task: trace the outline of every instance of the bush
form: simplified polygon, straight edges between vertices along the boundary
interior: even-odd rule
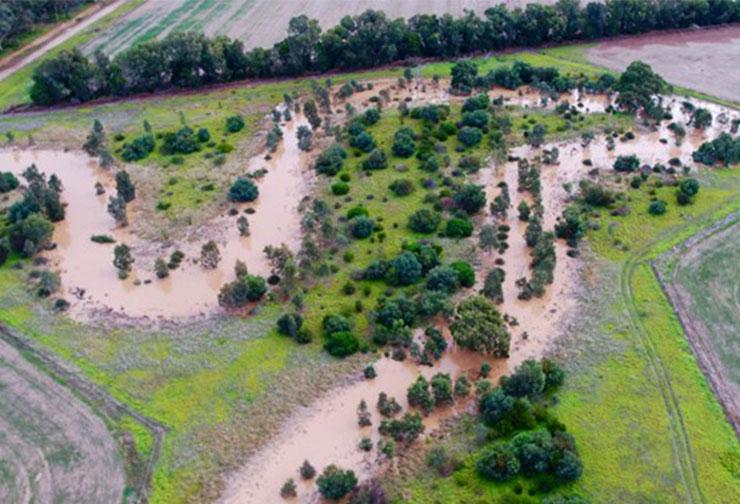
[[[244,177],[240,177],[230,187],[228,195],[230,200],[236,202],[251,202],[257,199],[259,192],[258,187],[249,179]]]
[[[316,474],[316,470],[313,466],[308,460],[304,460],[304,461],[299,470],[300,475],[303,480],[310,480],[314,478]]]
[[[277,330],[282,334],[294,338],[296,337],[303,324],[303,319],[301,315],[294,313],[284,313],[277,321]]]
[[[350,232],[353,237],[357,239],[364,239],[370,236],[374,230],[375,224],[373,220],[367,217],[363,216],[358,216],[350,219],[349,226]]]
[[[661,215],[666,213],[667,209],[667,202],[660,200],[655,200],[650,202],[648,208],[648,212],[652,215]]]
[[[414,190],[414,185],[412,181],[407,179],[398,179],[389,184],[389,189],[397,196],[405,196],[411,194]]]
[[[543,392],[545,385],[545,375],[540,363],[532,359],[527,359],[520,366],[516,368],[515,372],[509,376],[502,377],[501,381],[501,385],[505,393],[514,397],[533,397]]]
[[[19,187],[19,181],[12,172],[0,172],[0,195],[11,191]]]
[[[331,190],[333,194],[339,196],[344,195],[348,193],[350,189],[350,185],[348,183],[342,182],[337,182],[331,186]]]
[[[241,131],[245,126],[245,121],[241,115],[235,115],[227,118],[226,121],[226,128],[228,132],[235,133]]]
[[[363,161],[363,169],[368,170],[378,170],[387,168],[387,157],[385,153],[378,148],[372,150],[369,155],[368,158]]]
[[[410,216],[408,222],[408,228],[417,233],[429,234],[435,232],[441,221],[441,217],[438,213],[428,209],[424,208],[417,211]]]
[[[335,143],[323,151],[317,158],[314,167],[319,173],[329,176],[335,176],[341,169],[347,156],[346,150],[340,145]]]
[[[614,164],[614,169],[618,172],[634,172],[639,168],[640,164],[639,160],[636,155],[619,155]]]
[[[416,145],[414,139],[414,132],[411,128],[405,127],[398,130],[394,135],[394,142],[392,146],[392,152],[396,157],[407,158],[413,155],[416,149]]]
[[[127,162],[132,162],[146,158],[155,149],[155,141],[153,135],[147,134],[135,138],[131,143],[127,143],[123,145],[121,153],[122,159]]]
[[[316,481],[319,491],[324,498],[337,501],[343,498],[357,486],[358,481],[353,471],[349,470],[343,470],[333,464],[326,467]]]
[[[359,350],[360,344],[359,339],[351,332],[340,331],[338,332],[333,332],[325,335],[324,349],[332,356],[342,358],[354,354]]]
[[[444,235],[450,238],[454,238],[459,239],[468,237],[472,235],[474,228],[473,223],[467,219],[454,218],[447,221],[445,228]]]
[[[491,447],[485,448],[476,463],[476,468],[479,474],[485,478],[497,481],[506,481],[512,478],[518,474],[520,469],[520,464],[514,452],[508,443],[499,443]]]
[[[371,152],[376,146],[375,140],[373,138],[367,131],[361,131],[357,136],[350,138],[350,146],[354,147],[364,152]]]
[[[470,288],[475,285],[475,271],[473,267],[467,262],[462,260],[451,263],[450,267],[457,272],[460,283],[463,287]]]
[[[458,139],[463,145],[467,147],[471,147],[476,145],[480,143],[483,137],[483,132],[479,129],[474,127],[464,126],[458,133]]]
[[[483,394],[479,402],[479,411],[484,422],[490,426],[494,426],[506,416],[513,406],[514,399],[506,394],[501,387],[497,387]]]

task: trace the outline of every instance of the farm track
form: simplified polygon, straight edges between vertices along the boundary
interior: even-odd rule
[[[638,337],[638,341],[644,350],[648,359],[648,363],[655,378],[665,405],[671,431],[671,441],[675,458],[678,463],[679,474],[686,489],[686,502],[696,504],[708,502],[700,489],[695,459],[679,401],[672,387],[670,372],[661,358],[655,342],[641,320],[640,311],[637,305],[632,285],[632,280],[636,270],[640,266],[646,264],[647,257],[655,246],[676,233],[676,229],[668,229],[629,256],[620,274],[620,288],[623,295],[630,320],[630,325]],[[712,210],[719,210],[719,206]]]
[[[691,319],[685,301],[679,293],[676,284],[677,269],[673,268],[666,274],[661,273],[655,261],[651,261],[651,267],[660,284],[662,290],[675,312],[706,378],[718,398],[728,420],[735,430],[736,434],[740,437],[740,419],[737,415],[739,398],[733,396],[732,389],[728,387],[721,363],[711,343]],[[701,231],[675,247],[664,255],[678,254],[678,247],[683,248],[682,252],[687,253],[689,249],[702,245],[704,241],[740,222],[740,212],[735,212],[709,228]]]
[[[154,467],[159,458],[164,438],[168,428],[155,420],[139,413],[124,403],[118,400],[97,385],[91,382],[51,353],[38,347],[29,339],[16,333],[5,325],[0,324],[0,339],[4,341],[23,354],[26,359],[30,361],[87,403],[104,418],[113,419],[128,415],[151,432],[153,439],[153,444],[149,460],[143,462],[136,476],[137,490],[137,503],[147,503]]]

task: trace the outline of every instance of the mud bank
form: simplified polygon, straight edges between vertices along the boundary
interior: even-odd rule
[[[187,236],[177,242],[150,242],[133,235],[129,229],[136,221],[142,201],[134,200],[128,207],[130,227],[118,227],[106,209],[109,195],[115,194],[114,171],[104,170],[83,153],[45,150],[23,150],[0,151],[0,166],[19,175],[33,163],[48,176],[56,174],[65,186],[61,197],[67,205],[66,219],[55,226],[53,239],[57,249],[45,253],[53,269],[61,274],[63,294],[72,304],[70,314],[75,318],[85,320],[101,316],[112,315],[143,319],[172,319],[205,316],[218,310],[217,295],[222,283],[233,279],[236,259],[245,262],[252,274],[270,275],[270,267],[263,253],[264,246],[285,244],[295,251],[300,239],[300,216],[297,208],[304,195],[308,194],[313,178],[303,153],[297,147],[296,130],[302,122],[297,118],[284,126],[284,140],[268,162],[264,160],[264,154],[251,159],[246,165],[244,174],[265,168],[267,173],[256,181],[260,194],[256,202],[232,206],[240,213],[247,216],[250,226],[250,236],[241,237],[236,225],[237,215],[223,215],[203,226],[188,231]],[[135,262],[131,276],[125,282],[118,279],[112,263],[114,244],[100,244],[90,241],[92,235],[108,235],[131,247]],[[157,279],[152,268],[157,257],[168,258],[176,249],[186,253],[181,266],[164,279]],[[212,239],[219,245],[221,259],[216,269],[207,270],[197,263],[202,245]],[[96,195],[95,183],[104,186],[105,194]]]

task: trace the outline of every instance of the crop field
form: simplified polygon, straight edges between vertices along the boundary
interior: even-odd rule
[[[658,262],[658,270],[666,285],[667,291],[699,359],[715,390],[726,408],[728,416],[737,430],[740,418],[740,406],[737,399],[740,395],[740,364],[736,339],[739,309],[737,287],[738,283],[737,272],[740,228],[735,217],[717,228],[692,240],[670,252]]]
[[[356,15],[368,9],[383,10],[390,18],[401,17],[408,18],[419,13],[461,15],[465,9],[480,13],[496,3],[505,3],[509,6],[528,3],[524,1],[494,2],[479,0],[323,0],[319,2],[310,0],[159,0],[155,2],[148,2],[123,17],[85,46],[88,53],[98,48],[109,54],[115,54],[137,43],[164,36],[168,33],[176,31],[194,31],[212,35],[224,35],[242,40],[247,48],[260,47],[270,47],[286,35],[290,18],[303,14],[318,20],[323,28],[334,26],[346,15]]]
[[[737,56],[740,52],[740,27],[733,26],[712,29],[666,34],[657,34],[646,37],[629,38],[601,43],[586,51],[587,58],[593,63],[617,71],[622,71],[631,61],[640,60],[649,63],[670,83],[724,99],[740,102],[740,71],[737,64]]]

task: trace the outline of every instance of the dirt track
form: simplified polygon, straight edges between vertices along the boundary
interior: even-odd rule
[[[5,342],[0,343],[0,502],[21,503],[33,502],[42,504],[61,502],[88,503],[115,503],[121,501],[125,482],[124,466],[115,441],[100,418],[65,388],[31,365],[13,348]]]

